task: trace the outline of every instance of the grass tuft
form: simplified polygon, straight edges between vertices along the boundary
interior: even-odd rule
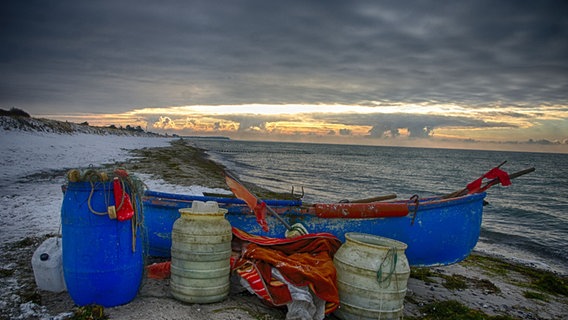
[[[74,311],[73,315],[68,319],[73,320],[105,320],[109,318],[104,312],[104,307],[99,305],[86,305],[88,306],[77,307]]]
[[[550,301],[549,300],[548,296],[545,294],[540,292],[530,291],[524,291],[523,294],[524,297],[529,299],[545,301],[546,302]]]
[[[463,289],[464,289],[468,288],[467,279],[466,277],[459,275],[455,275],[455,274],[450,276],[442,275],[442,277],[446,280],[443,284],[443,286],[450,290]]]
[[[433,282],[433,279],[430,277],[437,276],[428,268],[412,267],[411,270],[410,277],[416,279],[426,282]]]
[[[515,320],[518,318],[502,315],[492,316],[488,315],[481,311],[469,308],[458,301],[452,300],[447,301],[443,301],[427,304],[420,308],[420,310],[423,316],[419,318],[405,318],[408,319],[435,320],[444,320],[448,319],[457,320]]]
[[[568,286],[566,280],[558,277],[551,273],[543,273],[537,280],[533,281],[533,285],[537,288],[545,292],[557,295],[557,294],[561,295],[568,296]]]

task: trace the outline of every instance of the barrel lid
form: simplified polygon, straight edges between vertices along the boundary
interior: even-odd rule
[[[191,208],[180,209],[180,212],[195,214],[203,214],[207,215],[214,214],[225,214],[229,210],[220,208],[218,202],[214,201],[209,201],[205,202],[196,200],[193,200]]]

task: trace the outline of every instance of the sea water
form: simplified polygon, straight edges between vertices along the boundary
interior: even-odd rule
[[[568,275],[568,165],[568,154],[414,148],[294,143],[259,142],[204,139],[194,139],[195,146],[206,149],[213,160],[221,163],[244,180],[275,191],[290,192],[293,186],[296,194],[300,193],[303,187],[305,202],[324,202],[360,199],[395,193],[399,199],[407,199],[416,194],[422,197],[445,194],[462,189],[469,183],[504,161],[503,170],[512,173],[533,167],[536,171],[512,180],[512,185],[505,187],[497,185],[488,190],[480,238],[475,250],[494,254]]]

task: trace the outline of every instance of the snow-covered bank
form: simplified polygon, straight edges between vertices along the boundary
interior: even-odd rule
[[[107,135],[38,133],[0,130],[0,242],[16,241],[31,235],[39,235],[58,232],[60,223],[60,213],[62,197],[61,186],[65,181],[65,172],[72,168],[83,168],[123,162],[131,157],[128,150],[167,146],[172,139],[165,138]],[[199,194],[212,190],[198,186],[184,187],[169,185],[161,180],[153,180],[147,175],[138,176],[151,188],[159,191],[192,194]]]
[[[112,163],[125,160],[128,156],[128,150],[149,147],[167,146],[171,139],[127,136],[79,134],[72,135],[64,134],[34,133],[19,131],[0,131],[0,163],[2,167],[0,171],[0,186],[4,186],[5,182],[10,182],[35,173],[79,167],[84,168],[90,165],[99,165],[105,163]]]

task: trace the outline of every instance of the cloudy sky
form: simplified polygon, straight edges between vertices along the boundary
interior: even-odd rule
[[[150,131],[194,135],[220,135],[234,138],[368,144],[454,147],[568,152],[568,2],[559,0],[445,1],[239,1],[79,1],[73,0],[45,1],[9,0],[3,2],[0,14],[0,109],[20,108],[35,116],[101,125],[138,125]]]

